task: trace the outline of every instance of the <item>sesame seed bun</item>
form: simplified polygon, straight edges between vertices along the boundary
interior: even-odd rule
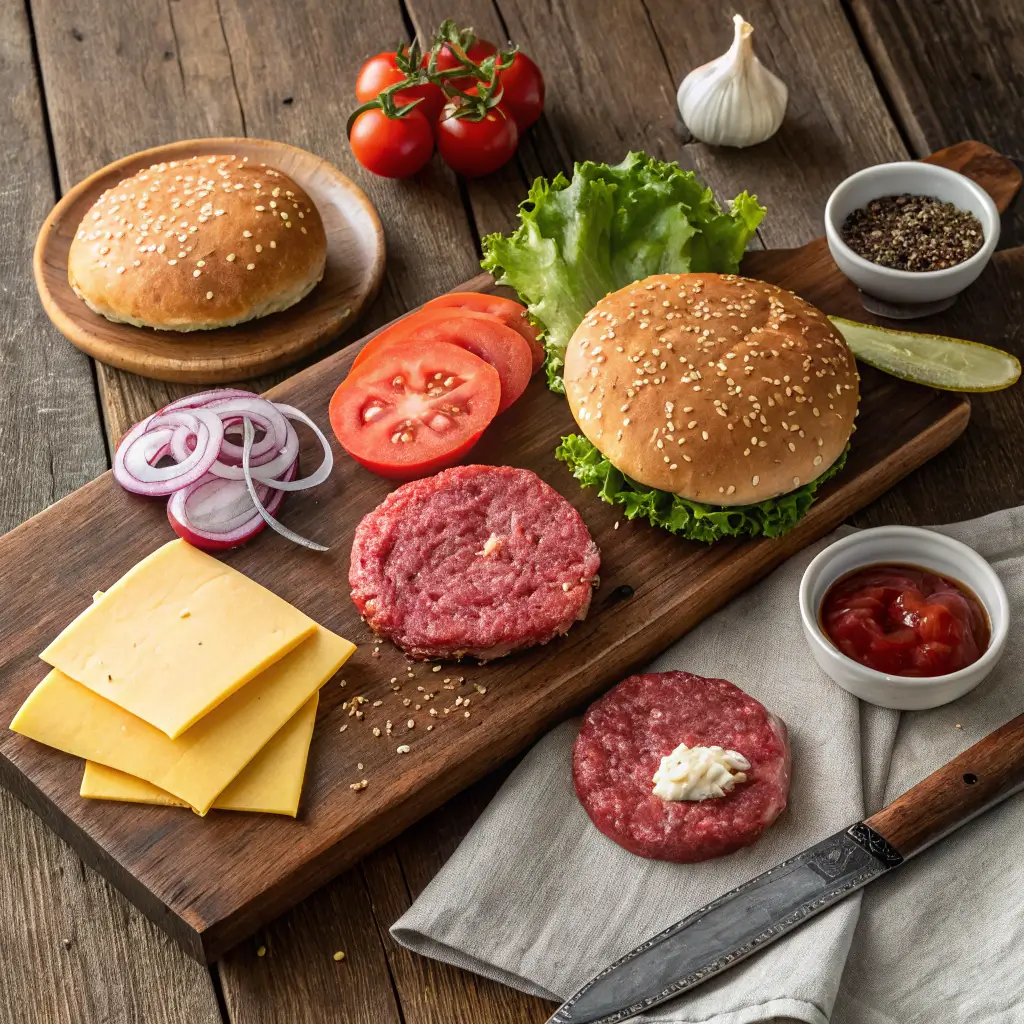
[[[604,297],[579,325],[566,350],[564,379],[571,410],[584,435],[620,470],[635,481],[703,503],[726,506],[746,505],[785,494],[823,474],[843,452],[852,431],[859,395],[855,358],[823,313],[793,293],[760,281],[727,274],[655,275]]]
[[[310,197],[281,171],[234,156],[207,156],[154,164],[106,191],[84,217],[69,251],[68,276],[72,289],[94,311],[114,321],[163,330],[190,331],[230,326],[288,308],[302,299],[322,279],[326,258],[326,237],[320,216]]]

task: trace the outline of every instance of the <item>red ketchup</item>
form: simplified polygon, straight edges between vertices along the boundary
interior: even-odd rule
[[[843,654],[865,666],[892,675],[908,677],[932,677],[954,672],[976,662],[988,646],[990,634],[987,614],[976,596],[963,584],[916,566],[892,564],[868,566],[838,579],[826,593],[820,612],[821,625],[829,639]]]

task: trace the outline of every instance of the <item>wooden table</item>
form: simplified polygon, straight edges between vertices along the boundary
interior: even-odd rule
[[[965,138],[977,138],[1014,157],[1024,154],[1024,73],[1014,47],[1024,33],[1024,8],[1014,0],[752,0],[745,7],[762,59],[778,69],[791,87],[788,120],[775,140],[749,151],[717,152],[687,139],[678,126],[673,94],[683,74],[727,48],[733,4],[717,0],[241,0],[0,0],[0,387],[0,531],[12,527],[107,468],[110,445],[128,426],[182,390],[90,363],[53,330],[36,301],[29,260],[36,231],[58,195],[99,166],[135,150],[185,137],[244,134],[290,142],[325,156],[357,180],[379,208],[390,252],[385,285],[362,325],[366,330],[475,274],[481,234],[512,227],[516,205],[535,175],[568,170],[575,159],[616,160],[636,148],[694,167],[723,198],[749,187],[770,207],[758,243],[773,248],[800,244],[821,233],[822,206],[831,188],[849,172],[871,163],[925,153]],[[549,1004],[408,953],[390,941],[387,929],[438,871],[502,779],[485,779],[207,970],[191,961],[5,792],[0,802],[0,1020],[27,1022],[187,1022],[347,1022],[358,1024],[511,1024],[545,1020]],[[390,182],[368,176],[352,160],[343,131],[360,62],[451,15],[495,41],[511,36],[540,64],[548,84],[547,111],[509,166],[483,181],[461,182],[436,161],[412,182]],[[977,399],[968,433],[955,446],[856,518],[859,524],[947,521],[1024,503],[1024,388]],[[951,329],[1024,354],[1024,259],[1003,254],[951,314]],[[1020,205],[1004,219],[1003,246],[1024,243]]]

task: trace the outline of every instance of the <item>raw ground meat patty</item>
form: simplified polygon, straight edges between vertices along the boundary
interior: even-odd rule
[[[600,562],[598,550],[583,520],[573,506],[533,472],[509,467],[459,466],[399,487],[361,521],[355,532],[349,576],[353,600],[366,621],[378,635],[389,637],[406,653],[417,658],[458,658],[468,654],[485,661],[553,639],[587,614]]]
[[[786,807],[790,777],[790,753],[785,724],[754,699],[729,682],[676,671],[630,676],[589,707],[574,747],[573,776],[577,796],[598,829],[627,850],[644,857],[687,863],[718,857],[754,843]],[[652,794],[654,776],[662,759],[683,742],[688,746],[720,746],[740,753],[752,764],[746,779],[725,796],[700,802],[666,801]]]

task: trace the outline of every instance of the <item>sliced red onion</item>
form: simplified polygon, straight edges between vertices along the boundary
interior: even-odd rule
[[[294,407],[283,404],[277,402],[276,407],[282,414],[290,419],[296,419],[308,426],[316,435],[322,446],[324,454],[323,460],[317,470],[309,476],[286,485],[278,484],[283,490],[301,490],[320,485],[327,480],[333,468],[333,452],[329,441],[313,420],[300,410]],[[265,467],[261,467],[258,473],[252,474],[258,479],[265,480]]]
[[[203,477],[217,461],[223,440],[224,428],[220,417],[199,407],[185,411],[161,412],[153,415],[131,429],[118,447],[113,462],[113,474],[120,484],[131,492],[149,496],[165,496]],[[196,436],[195,448],[184,459],[171,466],[158,467],[160,448],[172,442],[178,427],[185,427]]]
[[[176,400],[132,428],[119,445],[114,461],[114,476],[128,491],[151,496],[169,495],[168,516],[177,533],[191,542],[214,550],[236,546],[267,525],[293,541],[316,551],[328,549],[293,533],[272,518],[286,491],[307,489],[326,481],[333,467],[333,454],[326,436],[307,415],[294,407],[278,404],[241,389],[213,389]],[[297,480],[299,441],[292,419],[304,423],[314,431],[325,453],[319,468],[306,479]],[[225,436],[225,431],[241,423],[245,442],[241,445]],[[177,464],[170,466],[158,465],[169,456]]]
[[[251,471],[250,462],[250,454],[255,436],[255,432],[251,419],[245,418],[243,426],[244,436],[242,469],[250,495],[257,510],[264,522],[276,532],[295,543],[315,551],[325,552],[329,550],[326,546],[307,539],[289,529],[275,519],[268,508],[264,507],[259,498]],[[292,489],[283,486],[282,490]]]
[[[286,420],[286,443],[275,453],[267,453],[257,458],[250,458],[250,464],[255,479],[268,484],[277,480],[288,466],[299,456],[299,440],[293,426]],[[238,480],[245,479],[241,465],[226,464],[219,460],[211,469],[212,474],[228,479]]]
[[[250,392],[234,388],[219,388],[196,393],[186,396],[167,405],[158,411],[156,415],[181,409],[190,409],[204,406],[212,402],[220,401],[231,398],[250,398],[259,397]]]
[[[212,550],[224,550],[242,544],[264,528],[265,523],[254,505],[244,481],[228,481],[208,475],[200,481],[174,494],[168,504],[168,516],[176,531],[194,545]],[[284,492],[259,485],[258,492],[269,514],[275,513],[283,501]],[[297,471],[297,463],[286,472],[285,479],[291,479]]]
[[[246,399],[236,396],[208,403],[205,407],[218,413],[227,426],[239,424],[243,415],[250,417],[256,426],[264,431],[265,437],[254,443],[251,455],[254,460],[269,452],[277,453],[284,448],[288,439],[288,423],[285,417],[274,403],[251,394]],[[222,447],[221,459],[228,457],[241,461],[242,447],[226,439]]]

